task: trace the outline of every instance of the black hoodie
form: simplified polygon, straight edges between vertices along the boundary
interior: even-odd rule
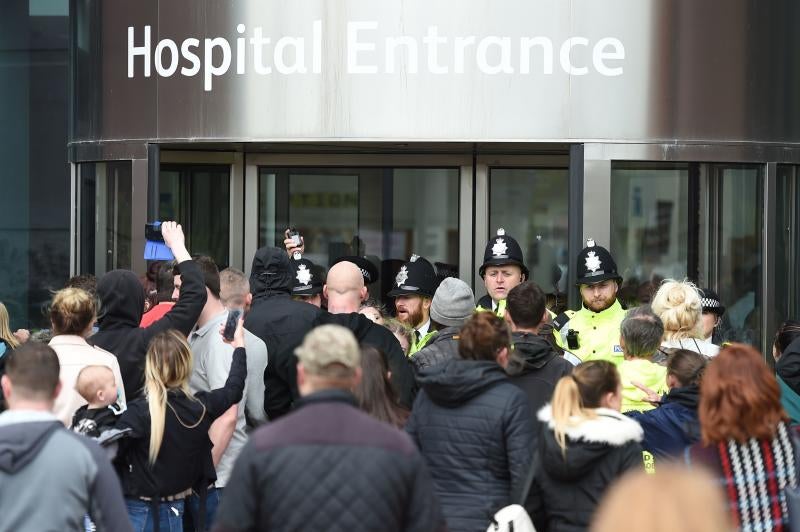
[[[293,403],[300,396],[297,388],[296,369],[297,359],[293,352],[312,328],[322,310],[308,303],[292,300],[290,296],[292,285],[292,269],[286,251],[275,247],[263,247],[256,251],[251,268],[250,287],[253,298],[252,306],[245,319],[245,327],[264,341],[267,347],[269,360],[265,373],[265,392],[264,409],[270,421],[289,412]]]
[[[511,502],[520,491],[533,455],[534,425],[525,394],[510,382],[502,369],[496,362],[452,359],[442,364],[423,369],[417,374],[421,389],[405,429],[416,442],[431,471],[449,530],[484,530],[493,514]]]
[[[413,403],[416,387],[412,367],[395,336],[386,328],[373,322],[364,315],[357,313],[350,313],[334,314],[322,311],[314,326],[326,324],[336,324],[350,329],[356,337],[360,345],[372,346],[385,354],[391,374],[391,382],[398,400],[403,407],[410,409]]]
[[[540,335],[523,332],[514,332],[512,336],[513,350],[510,355],[506,371],[510,378],[512,383],[522,389],[528,397],[529,405],[532,415],[536,415],[540,408],[550,401],[556,384],[561,377],[570,375],[573,369],[573,365],[557,353],[550,342]]]
[[[784,382],[787,386],[793,390],[796,394],[800,395],[800,339],[797,339],[790,343],[781,355],[775,366],[776,373]]]
[[[144,361],[149,342],[158,333],[174,328],[186,336],[191,331],[204,307],[207,295],[201,273],[194,261],[188,260],[178,265],[182,283],[179,299],[169,312],[146,328],[139,327],[144,310],[144,290],[139,280],[133,272],[126,270],[114,270],[103,275],[98,282],[97,293],[100,300],[100,310],[98,318],[99,331],[87,341],[114,354],[118,360],[126,397],[129,402],[140,396],[144,380]]]

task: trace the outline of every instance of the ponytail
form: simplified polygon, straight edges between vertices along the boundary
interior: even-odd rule
[[[566,434],[568,429],[579,425],[585,421],[597,417],[595,409],[600,407],[603,396],[609,393],[616,393],[620,383],[620,377],[613,363],[606,361],[589,361],[581,364],[575,368],[572,375],[563,377],[558,382],[555,388],[551,404],[555,438],[565,457],[567,447]]]
[[[167,390],[162,381],[158,379],[150,364],[148,362],[146,369],[145,396],[147,400],[151,425],[150,430],[149,457],[150,465],[154,464],[158,456],[163,439],[165,424],[167,397]]]

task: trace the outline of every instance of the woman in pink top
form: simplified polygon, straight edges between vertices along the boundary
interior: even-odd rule
[[[109,367],[114,374],[119,395],[118,406],[125,407],[124,390],[118,362],[115,356],[100,348],[89,345],[84,338],[90,335],[96,318],[97,303],[95,298],[86,291],[76,288],[66,288],[56,293],[51,304],[50,317],[54,335],[49,344],[59,356],[61,391],[56,399],[53,410],[56,416],[69,428],[75,410],[87,403],[74,388],[79,372],[85,367],[91,365],[100,365]]]

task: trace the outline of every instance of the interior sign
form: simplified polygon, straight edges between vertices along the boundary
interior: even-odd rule
[[[437,25],[428,26],[424,35],[382,35],[378,21],[349,21],[346,26],[343,55],[345,62],[340,68],[349,74],[411,74],[426,73],[438,75],[459,74],[475,70],[486,75],[534,74],[551,75],[558,69],[571,76],[582,76],[594,72],[607,78],[623,75],[625,48],[619,38],[603,37],[594,41],[582,36],[573,36],[556,43],[548,36],[448,35],[441,34]],[[234,69],[237,75],[270,75],[321,74],[323,69],[323,25],[320,19],[311,24],[310,36],[282,36],[274,41],[258,26],[248,30],[244,23],[236,26],[237,37],[232,40],[220,36],[202,39],[190,37],[180,42],[166,37],[153,44],[151,26],[147,25],[139,32],[132,26],[127,28],[127,77],[134,78],[138,73],[151,78],[153,67],[157,76],[170,77],[178,73],[187,77],[202,75],[204,91],[212,91],[214,78],[224,76]]]

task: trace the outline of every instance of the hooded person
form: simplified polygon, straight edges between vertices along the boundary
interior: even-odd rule
[[[129,270],[113,270],[102,276],[97,285],[97,294],[100,300],[99,331],[88,339],[89,343],[114,354],[118,359],[127,401],[140,396],[144,382],[144,362],[148,344],[154,336],[163,331],[174,329],[187,336],[192,329],[206,304],[206,291],[201,272],[185,247],[185,238],[181,226],[175,222],[163,222],[160,229],[165,242],[176,259],[176,269],[183,281],[177,302],[164,316],[145,328],[139,328],[144,311],[145,295],[138,277]]]
[[[464,281],[454,277],[447,277],[441,282],[434,295],[430,309],[430,317],[437,331],[427,345],[410,357],[411,363],[416,371],[443,363],[453,358],[459,358],[458,349],[459,333],[462,327],[475,311],[475,303],[473,291]]]
[[[288,255],[284,250],[274,247],[262,247],[255,252],[251,268],[250,285],[252,296],[251,308],[245,319],[245,328],[263,340],[270,358],[264,375],[265,389],[264,409],[269,419],[274,419],[289,412],[295,400],[300,397],[297,386],[295,349],[313,326],[321,311],[315,306],[292,299],[293,272]]]
[[[781,392],[781,401],[783,406],[793,423],[800,423],[800,322],[790,322],[790,327],[784,324],[776,338],[775,346],[779,356],[775,364],[776,376]],[[783,339],[783,345],[779,345]]]

